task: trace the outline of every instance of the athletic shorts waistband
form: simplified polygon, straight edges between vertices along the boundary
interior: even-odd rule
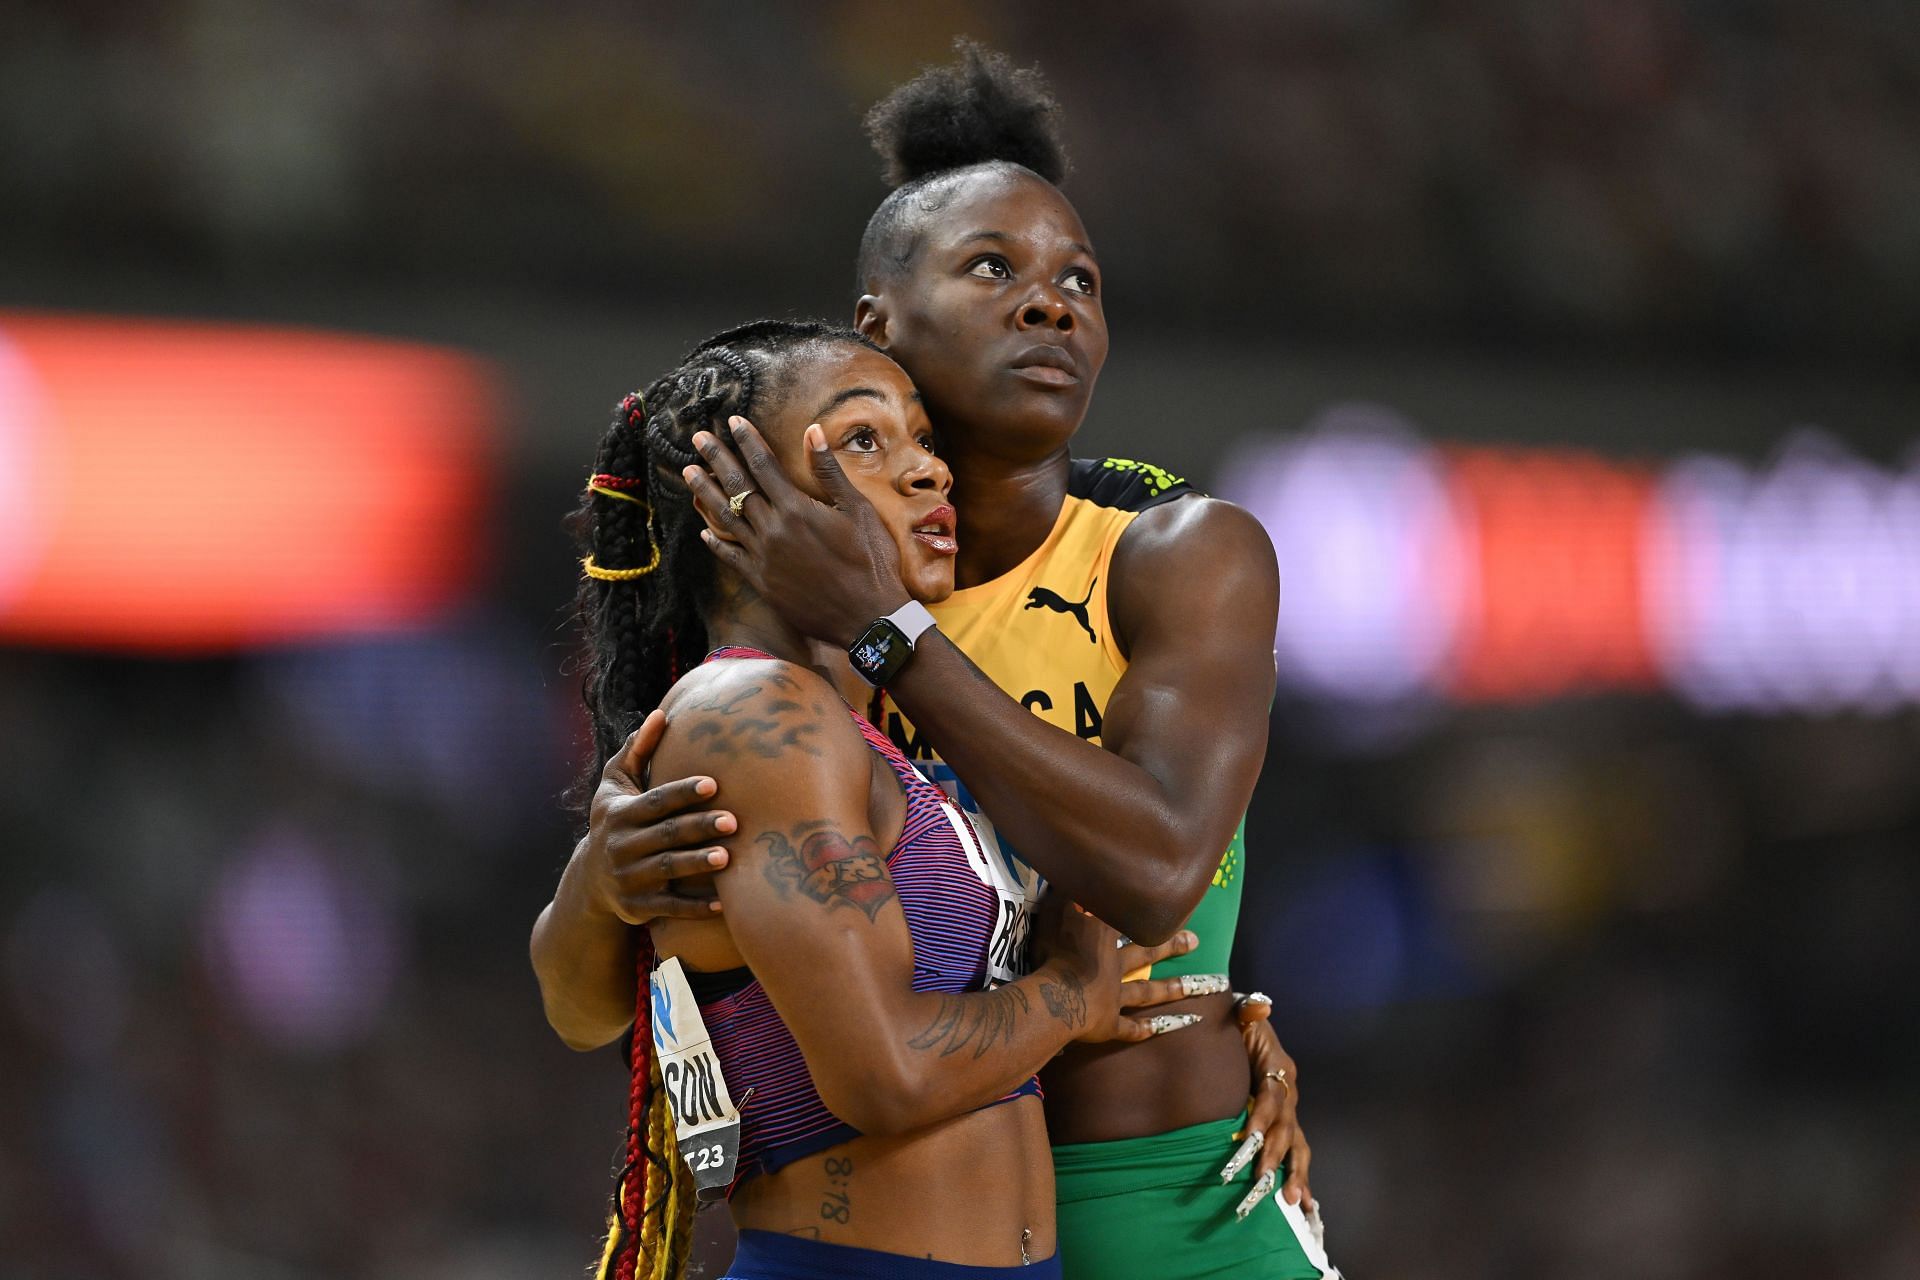
[[[1026,1266],[1000,1267],[975,1266],[943,1262],[809,1240],[802,1238],[749,1229],[740,1232],[737,1250],[725,1280],[1059,1280],[1061,1273],[1060,1255]]]
[[[1220,1120],[1207,1122],[1160,1134],[1099,1142],[1057,1145],[1052,1148],[1058,1201],[1065,1202],[1162,1186],[1200,1185],[1195,1170],[1211,1165],[1214,1183],[1234,1148],[1233,1134],[1243,1126],[1247,1117],[1243,1113]]]

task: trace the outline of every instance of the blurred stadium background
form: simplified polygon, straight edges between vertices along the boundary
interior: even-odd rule
[[[615,1054],[571,1055],[545,1029],[523,943],[571,842],[561,802],[581,742],[564,609],[574,573],[560,529],[610,405],[698,335],[756,313],[849,315],[853,247],[882,186],[857,124],[866,105],[965,31],[1046,66],[1064,102],[1078,171],[1068,186],[1103,252],[1115,345],[1083,449],[1152,459],[1254,508],[1281,549],[1283,688],[1258,796],[1236,978],[1275,994],[1280,1034],[1302,1064],[1316,1185],[1351,1277],[1920,1275],[1920,22],[1904,0],[1116,4],[1089,11],[994,3],[343,3],[154,2],[10,7],[0,39],[0,1279],[576,1276],[595,1246],[623,1109]]]

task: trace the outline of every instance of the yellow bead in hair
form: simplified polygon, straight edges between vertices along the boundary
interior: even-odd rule
[[[649,562],[644,566],[621,569],[609,569],[598,565],[591,554],[581,560],[581,564],[586,575],[597,580],[616,582],[632,581],[645,576],[655,570],[661,563],[661,551],[655,542],[651,548],[652,552]]]
[[[595,484],[589,484],[588,489],[593,493],[647,507],[649,504],[644,500],[618,490]]]

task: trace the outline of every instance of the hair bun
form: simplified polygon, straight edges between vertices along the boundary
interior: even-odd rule
[[[963,37],[954,43],[960,58],[951,64],[930,67],[894,90],[868,113],[865,123],[871,141],[884,160],[886,181],[896,187],[936,173],[991,161],[1018,163],[1056,185],[1066,176],[1070,165],[1059,133],[1058,106],[1039,68],[1016,68],[1006,56]]]

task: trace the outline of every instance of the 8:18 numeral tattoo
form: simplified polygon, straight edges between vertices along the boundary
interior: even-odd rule
[[[830,1189],[824,1192],[820,1208],[820,1218],[841,1225],[850,1225],[850,1187],[853,1170],[853,1163],[850,1157],[827,1157],[822,1166],[830,1188],[836,1187],[840,1190]]]

